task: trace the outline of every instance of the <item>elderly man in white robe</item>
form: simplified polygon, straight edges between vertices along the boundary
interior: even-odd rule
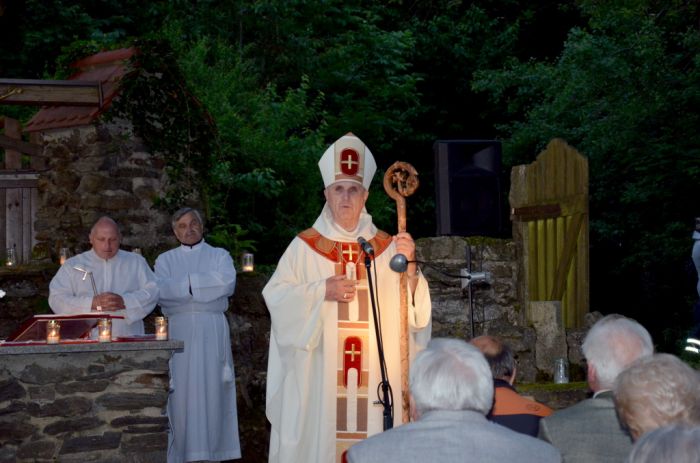
[[[376,228],[364,207],[376,165],[371,153],[360,139],[349,132],[326,150],[319,163],[325,187],[326,204],[313,226],[295,237],[281,258],[275,272],[263,291],[272,322],[268,364],[266,413],[271,425],[269,461],[275,463],[316,463],[341,462],[345,451],[353,444],[383,430],[383,406],[376,403],[381,374],[364,255],[358,241],[359,236],[366,239],[375,251],[371,263],[373,282],[375,269],[377,277],[375,286],[388,380],[392,388],[395,407],[393,415],[394,425],[401,424],[400,293],[400,275],[389,268],[390,259],[399,252],[410,261],[415,261],[415,244],[410,234],[403,232],[393,237]],[[431,330],[431,305],[427,282],[414,262],[410,262],[407,271],[409,288],[406,302],[410,330],[409,349],[411,356],[428,344]]]
[[[156,260],[155,271],[160,289],[160,304],[163,314],[169,318],[169,338],[185,341],[184,351],[175,353],[171,360],[171,392],[167,405],[170,427],[167,461],[173,463],[205,460],[214,461],[237,459],[241,457],[237,418],[236,391],[229,327],[225,314],[228,309],[229,297],[233,294],[236,281],[236,271],[229,251],[208,245],[203,238],[203,220],[198,210],[190,208],[182,208],[173,215],[172,222],[173,231],[181,245],[160,255]]]
[[[91,229],[89,236],[92,249],[67,259],[50,282],[48,302],[52,310],[58,314],[108,313],[122,318],[113,318],[112,337],[144,335],[143,319],[154,309],[158,299],[158,289],[153,272],[146,261],[141,255],[119,249],[122,237],[117,224],[113,219],[105,216],[97,220]],[[95,288],[90,280],[94,280]]]

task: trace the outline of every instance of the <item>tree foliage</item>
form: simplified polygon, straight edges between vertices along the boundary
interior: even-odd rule
[[[180,73],[179,86],[194,95],[215,129],[207,142],[197,148],[204,166],[199,173],[210,219],[224,240],[256,245],[259,262],[274,263],[294,234],[311,224],[322,206],[322,183],[316,164],[325,147],[346,132],[354,132],[368,144],[381,167],[372,186],[368,208],[383,229],[394,231],[395,207],[381,189],[381,173],[396,160],[411,162],[421,174],[421,188],[409,201],[409,230],[416,236],[432,235],[435,229],[432,143],[438,139],[502,139],[505,153],[502,177],[505,190],[511,165],[531,162],[552,137],[563,138],[590,159],[592,310],[638,313],[648,321],[655,317],[660,306],[679,316],[688,307],[688,275],[684,274],[692,218],[699,214],[695,192],[700,177],[698,113],[700,95],[698,3],[684,0],[550,0],[529,3],[521,0],[439,0],[428,2],[345,0],[177,0],[146,2],[103,0],[6,2],[0,18],[0,76],[65,78],[68,62],[103,48],[115,48],[147,39],[168,44]],[[184,148],[193,144],[177,136]]]
[[[530,162],[552,137],[564,138],[589,158],[590,174],[592,308],[606,312],[617,311],[635,314],[646,322],[659,319],[659,308],[688,322],[688,299],[681,283],[688,279],[684,272],[689,255],[692,220],[698,213],[696,192],[700,177],[700,137],[696,129],[700,123],[700,68],[700,35],[694,22],[698,14],[698,5],[682,2],[658,3],[641,0],[625,2],[582,2],[583,10],[588,17],[587,27],[572,28],[559,58],[550,62],[541,60],[511,61],[506,67],[478,72],[473,88],[489,93],[513,118],[499,125],[511,164]],[[665,321],[661,326],[668,326],[673,322]]]

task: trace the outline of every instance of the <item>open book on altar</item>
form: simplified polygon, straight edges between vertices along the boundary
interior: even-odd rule
[[[56,320],[60,321],[60,336],[62,340],[72,340],[89,339],[91,330],[95,327],[100,319],[124,319],[123,315],[116,315],[112,312],[98,312],[100,313],[72,314],[54,314],[36,315],[22,323],[20,327],[5,340],[8,342],[18,342],[45,341],[47,333],[47,324],[49,320]]]

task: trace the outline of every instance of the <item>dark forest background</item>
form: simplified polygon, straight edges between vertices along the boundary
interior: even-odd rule
[[[383,170],[397,160],[411,162],[420,173],[421,187],[408,201],[408,229],[416,238],[437,234],[432,143],[446,139],[493,139],[502,141],[503,237],[509,236],[507,195],[510,166],[532,162],[552,137],[562,138],[590,159],[591,310],[624,313],[647,325],[662,349],[673,350],[690,327],[696,277],[690,258],[693,218],[700,215],[700,4],[694,0],[601,0],[561,1],[483,0],[387,0],[382,2],[350,0],[143,1],[129,0],[62,1],[58,0],[0,0],[0,78],[65,79],[72,73],[67,64],[96,51],[136,45],[147,51],[143,59],[174,63],[174,80],[200,100],[217,128],[210,152],[193,164],[212,166],[200,172],[199,185],[204,194],[211,229],[223,239],[254,246],[258,263],[274,264],[294,234],[312,224],[322,206],[322,180],[315,165],[327,145],[347,132],[355,132],[370,147],[379,165],[368,207],[381,229],[395,231],[395,207],[380,187]],[[1,113],[26,120],[34,110],[6,105]]]

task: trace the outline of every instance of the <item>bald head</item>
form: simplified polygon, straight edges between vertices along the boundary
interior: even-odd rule
[[[121,239],[121,234],[115,221],[109,217],[103,216],[97,220],[91,229],[89,240],[92,246],[93,251],[101,258],[107,260],[113,258],[118,252]]]
[[[491,369],[494,379],[500,379],[512,383],[514,379],[515,367],[515,363],[512,351],[509,346],[504,343],[498,338],[492,336],[484,335],[473,339],[469,342],[476,347],[482,352],[488,363]]]
[[[475,338],[470,341],[473,345],[477,347],[484,355],[488,355],[492,356],[497,355],[502,351],[503,345],[501,341],[493,336],[484,335]]]

